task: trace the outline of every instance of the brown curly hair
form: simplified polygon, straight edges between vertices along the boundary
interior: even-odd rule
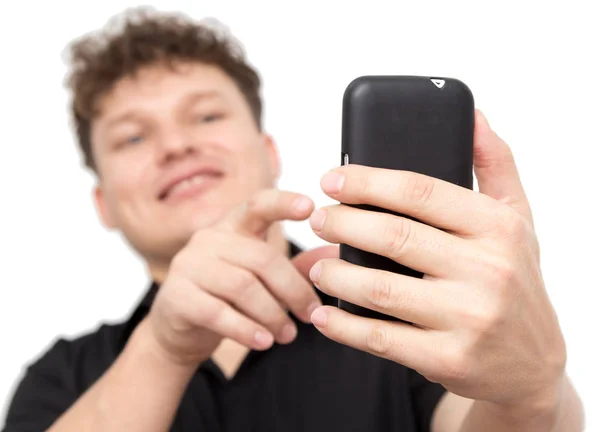
[[[200,62],[218,67],[231,77],[241,91],[249,105],[258,128],[261,129],[262,102],[260,96],[260,79],[258,74],[247,61],[242,47],[235,38],[226,32],[223,26],[215,20],[202,22],[195,21],[186,15],[174,13],[160,13],[151,8],[133,8],[112,18],[102,30],[84,35],[70,44],[68,51],[71,70],[67,77],[67,85],[72,93],[71,112],[79,146],[84,156],[84,164],[97,173],[91,146],[91,124],[98,111],[99,102],[119,80],[127,76],[133,76],[144,67],[160,63],[171,68],[176,62]]]

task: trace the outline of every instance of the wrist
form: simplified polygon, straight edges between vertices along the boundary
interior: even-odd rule
[[[168,369],[171,373],[175,373],[179,375],[191,377],[198,367],[199,362],[194,360],[185,360],[173,355],[167,350],[163,346],[156,337],[152,329],[149,319],[146,316],[140,323],[134,331],[132,335],[132,343],[135,348],[142,350],[151,361],[162,368]]]
[[[521,399],[519,401],[508,404],[480,401],[476,402],[483,405],[485,411],[491,416],[506,425],[513,425],[517,430],[546,431],[553,431],[560,419],[561,408],[563,403],[565,390],[566,376],[563,376],[560,381],[535,395]],[[528,427],[522,430],[523,426]]]

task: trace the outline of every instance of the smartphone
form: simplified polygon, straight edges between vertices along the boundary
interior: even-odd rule
[[[342,129],[342,164],[356,164],[381,168],[416,172],[447,181],[466,188],[473,189],[473,160],[474,98],[469,88],[461,80],[445,77],[413,76],[362,76],[353,80],[347,87],[343,95]],[[402,274],[422,279],[423,274],[385,257],[355,248],[345,244],[340,244],[340,258],[353,264]],[[392,320],[396,318],[338,299],[338,307],[351,313],[365,317]],[[393,213],[389,210],[362,204],[352,206],[369,211]],[[404,215],[395,214],[402,217],[415,218]]]

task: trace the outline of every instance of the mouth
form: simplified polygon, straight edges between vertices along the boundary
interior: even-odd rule
[[[165,201],[189,197],[204,191],[214,184],[223,177],[223,173],[212,170],[205,170],[173,181],[162,190],[158,197],[160,201]]]

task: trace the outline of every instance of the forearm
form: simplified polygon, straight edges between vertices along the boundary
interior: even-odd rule
[[[478,432],[482,431],[491,432],[576,432],[584,430],[584,416],[582,404],[575,390],[569,381],[565,376],[562,388],[555,402],[544,408],[533,410],[519,408],[508,411],[493,404],[481,401],[474,401],[462,425],[460,432]]]
[[[52,426],[49,432],[83,431],[88,432],[113,432],[126,431],[163,432],[168,431],[187,385],[195,370],[192,366],[177,365],[161,354],[148,336],[147,322],[143,321],[134,332],[122,353],[107,372]]]

